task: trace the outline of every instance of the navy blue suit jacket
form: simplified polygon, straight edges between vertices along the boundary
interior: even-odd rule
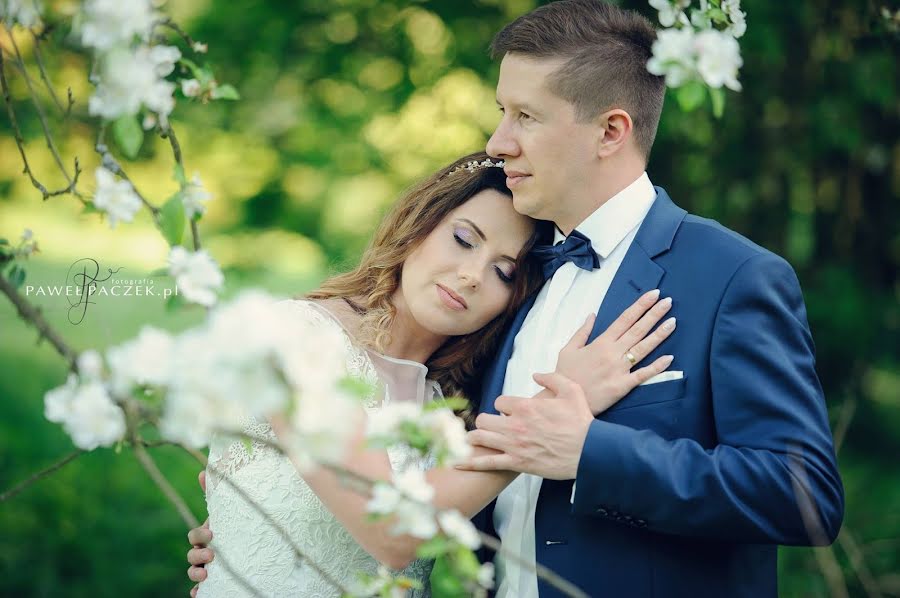
[[[788,262],[713,221],[690,215],[673,203],[664,190],[657,188],[657,196],[599,308],[591,341],[644,292],[657,288],[674,300],[670,315],[677,316],[678,329],[644,361],[645,365],[664,353],[676,356],[670,369],[684,371],[684,379],[638,387],[592,423],[580,457],[574,503],[570,502],[573,482],[544,480],[536,512],[536,559],[595,597],[776,597],[776,545],[830,544],[837,535],[843,516],[843,496],[823,394],[815,370],[814,349],[798,279]],[[493,403],[500,394],[514,341],[534,297],[518,313],[483,381],[481,411],[496,413]],[[493,502],[474,519],[479,528],[493,534]],[[560,595],[543,581],[539,581],[541,598]]]

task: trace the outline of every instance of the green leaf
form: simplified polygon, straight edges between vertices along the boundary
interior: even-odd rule
[[[154,278],[168,276],[169,272],[168,268],[160,268],[150,272],[147,277]]]
[[[101,211],[92,203],[84,203],[82,210],[82,214],[86,214],[101,213]]]
[[[134,159],[137,155],[143,142],[144,132],[136,116],[124,116],[113,122],[113,135],[118,145],[125,155],[130,159]]]
[[[725,97],[725,91],[721,88],[710,88],[709,91],[712,102],[714,116],[718,119],[722,118],[724,113]]]
[[[704,100],[706,95],[706,89],[705,85],[698,81],[692,81],[677,89],[675,93],[677,102],[682,110],[686,112],[692,111],[700,106]]]
[[[9,245],[9,241],[8,240],[4,238],[0,238],[0,245]]]
[[[10,270],[8,274],[8,278],[12,285],[16,288],[20,288],[24,281],[26,277],[26,272],[20,265],[16,264]]]
[[[422,544],[417,548],[416,553],[418,558],[432,559],[436,558],[447,553],[448,551],[453,545],[445,536],[437,535],[428,541]]]
[[[188,58],[182,57],[178,62],[183,65],[189,69],[194,78],[199,78],[198,74],[201,70],[199,66]]]
[[[167,312],[171,313],[181,308],[186,305],[185,300],[179,295],[171,295],[166,302],[165,308]]]
[[[430,579],[432,595],[433,598],[458,598],[469,596],[462,581],[458,578],[450,561],[447,556],[441,555],[436,558]]]
[[[474,552],[464,546],[458,546],[454,554],[453,564],[457,574],[465,579],[476,580],[481,566]]]
[[[248,455],[253,455],[253,445],[251,440],[245,436],[241,436],[241,441]]]
[[[225,84],[216,87],[212,90],[211,97],[212,99],[231,100],[239,100],[240,96],[237,90],[231,85]]]
[[[171,197],[161,208],[159,214],[159,227],[164,237],[171,247],[180,244],[183,237],[186,220],[180,191]]]
[[[727,16],[720,8],[711,8],[708,13],[709,16],[713,22],[720,24],[726,25],[730,22]]]
[[[468,408],[471,404],[466,399],[458,397],[449,397],[451,398],[438,399],[428,403],[423,407],[423,411],[428,412],[437,410],[442,408],[446,408],[455,411],[461,411]]]
[[[367,382],[361,378],[352,376],[346,376],[339,381],[338,385],[340,389],[357,398],[363,399],[371,397],[377,392],[379,386]]]

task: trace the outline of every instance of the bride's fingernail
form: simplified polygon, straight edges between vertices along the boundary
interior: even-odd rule
[[[666,368],[667,367],[674,361],[674,356],[672,355],[666,355],[662,357],[662,358]]]
[[[666,320],[663,324],[663,328],[666,330],[671,330],[675,328],[676,326],[676,319],[677,318],[673,317]]]
[[[656,301],[660,295],[660,291],[659,289],[655,289],[647,293],[647,296],[648,300],[652,300],[653,302],[657,302]]]

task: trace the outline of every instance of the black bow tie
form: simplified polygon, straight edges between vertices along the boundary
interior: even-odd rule
[[[540,245],[532,249],[532,255],[536,257],[542,266],[543,274],[545,280],[549,279],[564,264],[571,261],[577,266],[587,271],[591,271],[600,267],[600,258],[592,248],[590,240],[578,231],[573,231],[562,243],[555,245]]]

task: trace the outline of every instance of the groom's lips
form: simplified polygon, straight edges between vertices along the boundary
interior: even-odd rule
[[[511,170],[505,170],[507,187],[511,189],[519,184],[531,175],[519,171]]]

